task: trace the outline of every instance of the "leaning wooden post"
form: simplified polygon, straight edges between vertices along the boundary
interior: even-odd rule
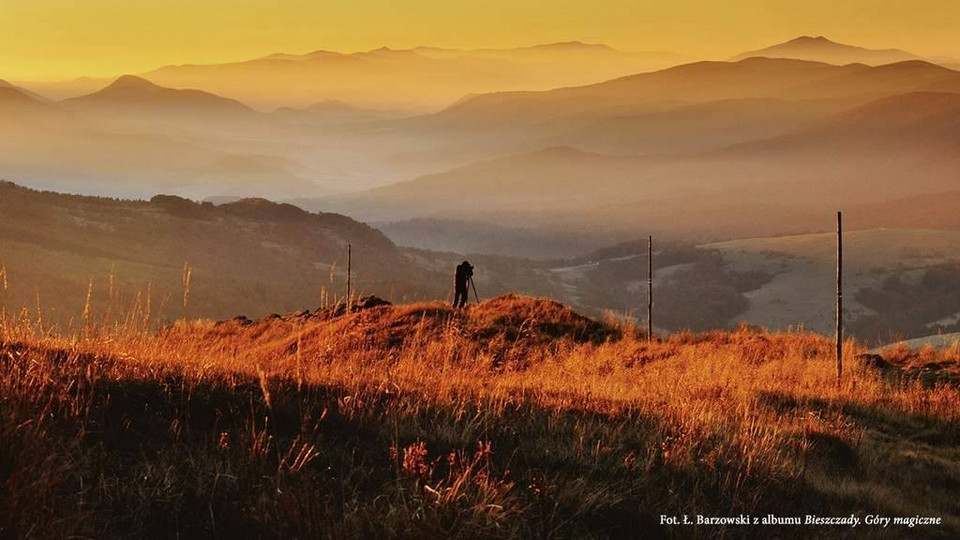
[[[843,346],[843,305],[842,282],[842,212],[838,211],[837,214],[837,285],[836,296],[837,300],[836,313],[836,355],[837,385],[840,385],[842,374]]]
[[[348,313],[351,307],[352,293],[352,285],[351,281],[352,275],[352,244],[348,243],[348,249],[347,280],[346,303],[346,309]]]
[[[653,301],[653,274],[652,251],[652,235],[648,237],[648,248],[647,252],[648,258],[647,278],[648,290],[647,315],[647,337],[648,341],[652,341],[653,331],[652,317]]]

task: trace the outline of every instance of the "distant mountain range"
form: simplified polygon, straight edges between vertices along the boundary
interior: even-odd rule
[[[551,123],[576,121],[580,119],[632,115],[664,111],[693,104],[745,99],[821,100],[842,99],[865,100],[914,91],[960,91],[960,73],[928,62],[910,61],[876,67],[861,65],[836,66],[818,62],[787,59],[750,58],[735,62],[697,62],[659,71],[628,76],[597,84],[538,92],[501,92],[468,98],[433,116],[432,121],[437,124],[486,126],[495,125],[521,126],[533,124],[548,129]]]
[[[409,136],[436,140],[431,153],[420,158],[450,159],[447,167],[556,146],[566,146],[600,153],[646,155],[678,155],[715,150],[726,146],[788,134],[806,125],[878,99],[911,92],[934,92],[951,93],[960,91],[960,73],[928,62],[912,61],[873,67],[860,64],[841,66],[791,59],[752,58],[736,62],[699,62],[589,85],[541,92],[502,92],[472,97],[436,114],[394,122],[393,129]]]
[[[261,109],[274,109],[281,106],[302,107],[328,100],[340,100],[364,108],[435,111],[469,94],[512,89],[543,89],[594,82],[622,75],[666,67],[686,61],[682,56],[663,53],[640,53],[624,52],[602,45],[568,42],[516,49],[457,50],[426,47],[401,50],[384,48],[354,53],[343,53],[321,50],[305,54],[275,54],[251,60],[222,64],[198,65],[191,64],[166,66],[139,75],[157,84],[173,88],[194,88],[234,98]],[[46,95],[60,99],[88,93],[109,82],[101,79],[80,79],[59,83],[31,83],[26,85]]]
[[[625,52],[603,44],[571,41],[517,48],[472,50],[430,47],[403,49],[384,48],[352,53],[320,50],[305,54],[275,54],[244,61],[220,64],[186,64],[165,66],[139,75],[143,78],[169,88],[191,88],[231,97],[262,110],[284,107],[303,108],[322,101],[342,101],[363,108],[421,111],[437,110],[473,94],[515,90],[542,90],[587,84],[633,74],[658,70],[690,62],[690,57],[662,52]],[[914,60],[937,62],[952,67],[960,66],[960,60],[929,59],[898,49],[871,49],[834,42],[823,36],[802,36],[776,45],[735,55],[730,61],[759,57],[796,59],[840,65],[859,63],[872,66]],[[89,94],[109,84],[112,79],[82,77],[76,80],[55,82],[22,82],[22,86],[56,100]]]
[[[859,63],[873,66],[914,60],[928,60],[921,57],[899,49],[871,49],[838,43],[830,40],[823,36],[802,36],[783,43],[757,50],[745,52],[730,58],[731,62],[753,57],[780,58],[787,58],[814,61],[841,65]]]
[[[338,202],[337,208],[369,219],[394,220],[428,216],[439,218],[483,220],[504,223],[567,227],[573,232],[601,222],[605,230],[651,230],[687,234],[703,238],[751,235],[756,228],[780,232],[816,228],[814,217],[822,208],[855,205],[901,197],[915,193],[953,190],[960,161],[960,93],[913,92],[879,98],[806,124],[785,135],[779,135],[702,152],[664,156],[613,156],[560,147],[490,160],[362,193]],[[869,69],[914,69],[913,64]],[[914,84],[927,85],[922,77],[913,77]],[[887,77],[864,73],[864,77],[883,80]]]
[[[603,229],[609,241],[644,227],[713,239],[736,237],[765,225],[778,232],[807,228],[805,218],[827,204],[877,203],[921,191],[951,190],[957,159],[956,97],[960,94],[960,72],[915,58],[879,65],[830,63],[792,58],[751,57],[731,62],[696,62],[579,85],[544,90],[500,91],[466,96],[438,112],[414,116],[397,109],[375,109],[320,94],[317,84],[340,93],[375,70],[385,77],[363,81],[374,94],[449,91],[453,84],[473,84],[507,63],[522,71],[533,65],[565,68],[587,78],[583,63],[620,69],[641,57],[607,47],[573,42],[521,49],[464,51],[445,49],[376,50],[352,55],[320,51],[306,55],[277,55],[230,65],[168,67],[153,74],[231,82],[256,93],[261,82],[311,94],[309,104],[263,113],[222,93],[159,83],[153,75],[119,77],[86,94],[56,103],[9,84],[0,85],[0,103],[7,121],[1,124],[0,175],[42,187],[139,198],[162,190],[196,198],[264,195],[321,210],[333,209],[380,222],[424,218],[513,226],[534,225],[537,237],[550,230]],[[771,55],[814,50],[874,54],[818,38],[804,38],[771,48]],[[416,231],[400,223],[391,227],[410,239]]]
[[[41,187],[100,194],[141,196],[158,191],[175,191],[185,195],[209,195],[210,191],[241,195],[261,194],[266,183],[283,190],[303,193],[316,191],[317,186],[301,177],[302,168],[292,160],[249,151],[250,144],[230,142],[235,138],[254,137],[276,128],[275,133],[282,134],[283,130],[276,127],[277,121],[236,101],[201,91],[164,88],[136,76],[124,76],[91,94],[54,103],[8,83],[0,86],[0,110],[4,111],[5,122],[0,123],[0,134],[6,139],[0,147],[0,178],[15,178]]]

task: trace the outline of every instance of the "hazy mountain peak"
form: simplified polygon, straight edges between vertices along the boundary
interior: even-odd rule
[[[830,44],[837,45],[838,43],[831,40],[822,35],[818,36],[810,36],[804,35],[790,40],[785,43],[802,44],[809,43],[826,44]]]
[[[263,58],[265,59],[301,59],[316,58],[339,57],[346,56],[342,53],[322,49],[312,51],[304,54],[282,53],[274,53]]]
[[[772,46],[739,54],[730,59],[736,61],[751,57],[790,58],[815,61],[836,64],[862,63],[868,65],[879,65],[910,60],[923,60],[919,56],[897,49],[871,49],[835,42],[823,36],[811,36],[805,35]]]
[[[176,111],[190,114],[195,119],[196,114],[244,114],[250,112],[250,108],[238,101],[200,90],[171,88],[159,85],[139,76],[123,75],[103,89],[86,95],[65,100],[63,103],[73,107],[90,107],[94,109],[110,108],[127,110],[136,109],[140,115],[150,110],[167,115]]]
[[[161,89],[162,87],[153,83],[148,80],[138,76],[132,75],[122,75],[106,88],[123,89],[135,89],[152,90]]]

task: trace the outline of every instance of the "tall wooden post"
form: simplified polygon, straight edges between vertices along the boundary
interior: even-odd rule
[[[349,313],[352,301],[352,281],[351,283],[352,275],[352,244],[348,243],[348,260],[347,269],[348,273],[347,278],[346,304],[346,308]]]
[[[647,282],[648,286],[647,319],[647,337],[648,341],[652,341],[653,331],[652,317],[653,301],[653,274],[652,251],[652,235],[648,237],[648,251],[647,249],[648,261],[647,270],[648,278]]]
[[[842,265],[843,261],[842,254],[842,212],[837,211],[837,271],[836,296],[837,300],[836,315],[836,354],[837,384],[840,385],[842,374],[843,346],[843,320]]]

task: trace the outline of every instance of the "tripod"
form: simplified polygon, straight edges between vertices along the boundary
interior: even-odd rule
[[[473,291],[476,303],[479,304],[480,302],[477,293],[474,281],[472,275],[469,279],[471,287]]]

